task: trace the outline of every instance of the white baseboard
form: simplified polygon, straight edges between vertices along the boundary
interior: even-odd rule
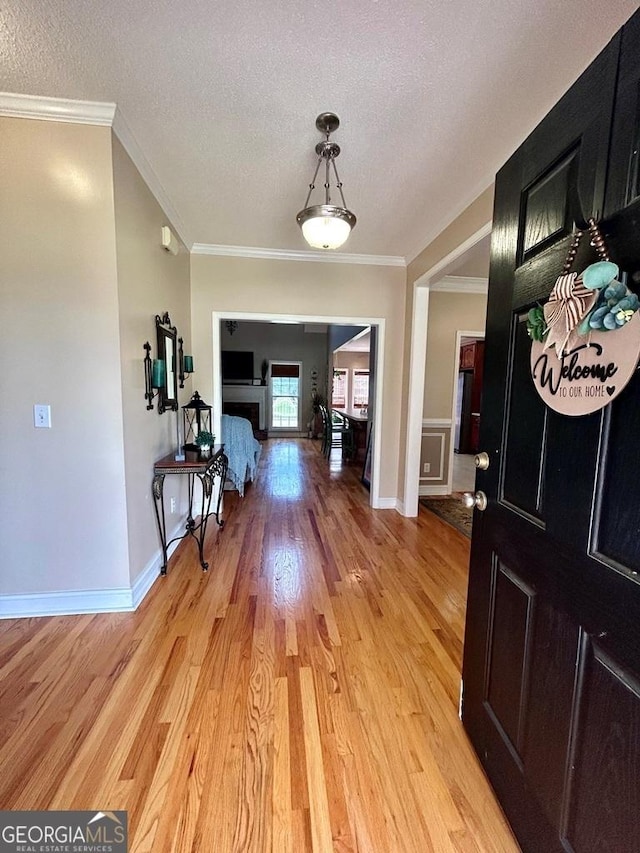
[[[130,587],[98,590],[73,590],[57,592],[5,595],[0,597],[0,619],[73,615],[90,613],[130,611],[134,609],[132,603],[132,591]]]
[[[159,549],[157,554],[152,558],[130,587],[90,590],[74,590],[24,594],[0,595],[0,619],[58,616],[135,611],[159,575],[162,562],[162,555]],[[170,540],[182,531],[186,522],[186,515],[168,536]],[[172,544],[168,550],[169,557],[173,554],[180,541]]]
[[[397,499],[392,497],[388,498],[379,497],[375,502],[371,504],[372,508],[379,509],[397,509]]]
[[[419,485],[419,497],[432,496],[446,496],[451,494],[449,487],[445,484],[441,485]]]

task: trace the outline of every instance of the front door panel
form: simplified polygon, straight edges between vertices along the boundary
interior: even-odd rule
[[[492,460],[488,471],[478,471],[476,486],[489,495],[488,509],[474,519],[463,674],[463,722],[525,851],[623,852],[640,849],[640,587],[636,573],[640,564],[640,453],[635,449],[640,431],[640,373],[604,411],[575,419],[547,410],[535,391],[530,375],[526,314],[535,302],[546,300],[561,270],[576,221],[608,214],[603,227],[615,261],[623,257],[626,271],[640,282],[640,206],[633,168],[640,115],[640,16],[622,36],[617,36],[499,173],[497,180],[488,309],[481,444]],[[634,122],[615,119],[619,63],[626,101],[633,100]],[[625,180],[610,178],[610,141],[625,157]],[[574,269],[579,271],[597,258],[584,239]]]

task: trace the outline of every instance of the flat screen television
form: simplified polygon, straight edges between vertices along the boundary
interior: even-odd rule
[[[222,381],[226,383],[240,382],[241,383],[251,383],[254,377],[254,356],[253,352],[236,351],[229,351],[221,350]]]

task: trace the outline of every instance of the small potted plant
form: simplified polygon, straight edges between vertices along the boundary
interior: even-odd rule
[[[201,457],[205,458],[209,456],[215,441],[215,436],[211,433],[205,430],[201,430],[196,438],[196,443],[199,448]]]

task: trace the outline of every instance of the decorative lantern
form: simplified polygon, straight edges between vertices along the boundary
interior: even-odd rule
[[[195,445],[199,433],[203,431],[212,432],[211,425],[212,422],[211,417],[212,407],[206,404],[202,399],[196,390],[191,398],[190,402],[182,407],[183,411],[184,425],[184,440],[186,449],[189,449],[188,445]]]

